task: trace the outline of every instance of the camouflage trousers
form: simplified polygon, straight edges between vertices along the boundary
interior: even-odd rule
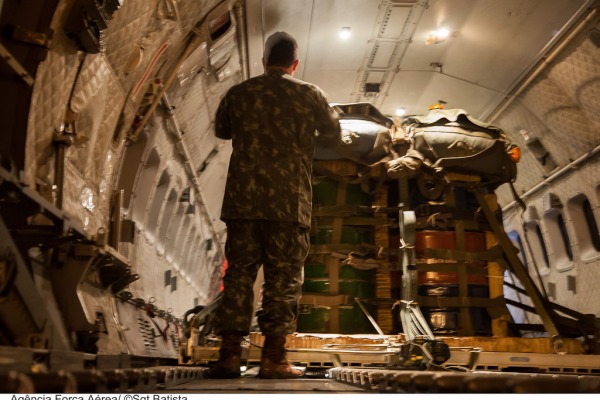
[[[307,228],[297,223],[291,223],[256,220],[228,220],[227,224],[228,232],[225,251],[228,265],[223,281],[224,287],[221,300],[213,321],[217,333],[236,331],[247,334],[251,326],[254,296],[253,287],[259,268],[263,265],[264,281],[262,295],[262,307],[257,314],[259,327],[264,335],[283,336],[295,332],[298,313],[298,306],[303,280],[303,264],[308,254],[309,246],[309,233]]]

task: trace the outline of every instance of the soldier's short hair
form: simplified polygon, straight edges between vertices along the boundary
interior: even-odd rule
[[[263,58],[266,66],[271,66],[290,67],[298,58],[298,46],[296,41],[292,36],[285,32],[277,32],[268,37],[265,46],[264,54]]]

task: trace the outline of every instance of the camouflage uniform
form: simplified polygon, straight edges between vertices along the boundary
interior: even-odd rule
[[[228,267],[224,281],[224,291],[216,322],[217,332],[236,331],[247,333],[250,327],[253,302],[253,286],[259,267],[263,265],[265,278],[262,306],[258,321],[263,334],[281,336],[294,332],[303,275],[303,263],[308,253],[312,202],[312,160],[315,143],[315,129],[319,132],[319,138],[333,140],[339,137],[340,129],[337,114],[328,104],[323,93],[317,86],[298,80],[280,70],[270,70],[265,74],[248,80],[231,88],[222,100],[217,111],[215,130],[217,137],[232,140],[233,151],[230,162],[221,216],[228,228],[226,251]]]

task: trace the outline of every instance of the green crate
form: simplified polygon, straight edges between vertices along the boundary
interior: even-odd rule
[[[374,279],[376,273],[374,269],[370,269],[366,270],[355,268],[349,265],[341,265],[339,269],[339,273],[338,277],[344,279],[357,279],[370,281]],[[325,264],[319,263],[306,263],[304,266],[304,275],[305,279],[322,278],[328,278],[329,275]]]
[[[376,297],[375,292],[375,286],[372,282],[357,280],[346,280],[340,279],[338,283],[339,291],[340,294],[348,295],[353,297],[364,298],[372,298]]]
[[[353,334],[369,334],[376,333],[375,329],[372,325],[367,317],[357,304],[350,306],[341,306],[338,308],[339,324],[339,332],[331,332],[329,326],[329,322],[331,318],[331,307],[303,305],[298,319],[297,328],[297,332],[314,333],[330,333]],[[376,306],[367,303],[362,303],[372,316],[376,314]]]
[[[302,293],[316,293],[323,294],[329,292],[329,287],[330,283],[328,279],[324,278],[320,279],[305,279],[302,286]]]
[[[357,279],[371,281],[375,279],[376,273],[376,269],[369,269],[367,270],[355,268],[349,265],[341,265],[339,271],[339,278],[348,279]]]
[[[300,332],[325,333],[328,331],[328,322],[330,318],[330,307],[324,306],[305,306],[301,307],[301,311],[298,317],[297,324],[297,331]],[[302,309],[306,309],[307,311],[302,312]]]
[[[342,226],[341,233],[340,243],[347,244],[352,244],[373,243],[373,229],[369,227]],[[316,235],[310,236],[311,244],[328,244],[332,243],[333,230],[333,226],[319,226],[316,230]]]
[[[327,179],[324,179],[313,185],[313,204],[316,206],[329,206],[336,205],[337,195],[337,191],[339,184],[339,182]],[[372,196],[369,194],[364,192],[359,184],[348,184],[346,190],[346,198],[344,203],[347,205],[370,205],[372,202]]]
[[[339,321],[340,333],[349,334],[377,333],[375,329],[364,312],[362,310],[358,304],[350,306],[343,306],[339,307]],[[373,305],[363,302],[363,304],[371,316],[375,317],[377,312],[377,307]]]
[[[375,298],[375,284],[372,282],[362,280],[350,279],[340,279],[338,282],[338,294],[361,298]],[[323,278],[318,278],[314,279],[305,279],[302,288],[303,293],[313,293],[324,294],[329,293],[330,282],[329,279]]]

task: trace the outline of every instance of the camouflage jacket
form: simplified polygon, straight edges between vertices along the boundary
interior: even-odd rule
[[[221,220],[238,219],[255,219],[299,223],[310,227],[312,205],[312,162],[315,144],[315,131],[319,132],[319,139],[332,140],[339,138],[340,128],[337,113],[328,105],[324,93],[316,86],[294,78],[282,71],[275,70],[233,86],[222,99],[216,114],[215,131],[217,138],[231,139],[233,150],[230,161],[221,216]]]

